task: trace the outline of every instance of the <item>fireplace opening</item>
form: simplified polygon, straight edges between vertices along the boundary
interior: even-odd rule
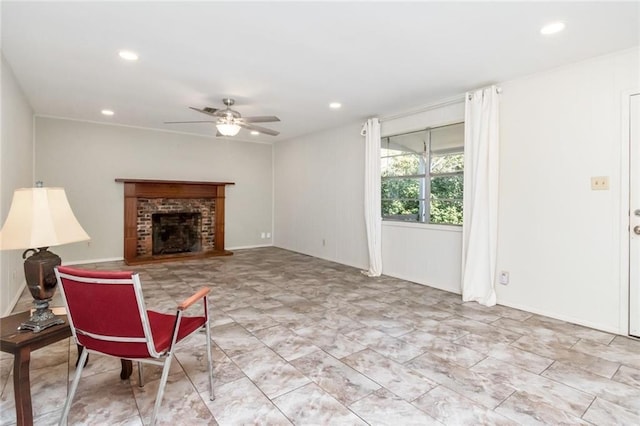
[[[152,254],[156,255],[195,252],[202,251],[201,238],[201,213],[183,213],[156,213],[152,214]]]

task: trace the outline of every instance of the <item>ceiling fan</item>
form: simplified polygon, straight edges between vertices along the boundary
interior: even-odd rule
[[[211,123],[215,123],[217,130],[216,136],[236,136],[242,127],[243,128],[273,136],[277,136],[280,132],[256,125],[252,123],[272,122],[277,122],[281,120],[275,116],[264,116],[242,117],[240,113],[230,108],[236,101],[230,98],[224,98],[222,101],[226,107],[225,109],[218,109],[209,107],[205,107],[201,109],[194,107],[188,107],[199,112],[216,118],[216,120],[192,121],[177,121],[165,122],[165,124],[194,123],[201,123],[206,122]]]

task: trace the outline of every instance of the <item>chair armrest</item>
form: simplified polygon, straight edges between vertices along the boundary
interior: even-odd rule
[[[205,297],[210,292],[210,288],[206,287],[203,287],[198,291],[178,305],[178,310],[185,310],[199,300]]]

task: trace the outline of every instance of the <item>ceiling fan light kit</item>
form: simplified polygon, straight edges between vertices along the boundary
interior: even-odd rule
[[[217,130],[224,136],[236,136],[239,132],[241,128],[239,125],[232,122],[223,121],[219,121],[216,125]]]
[[[222,101],[226,107],[225,109],[218,109],[210,107],[199,108],[193,107],[188,107],[203,114],[217,118],[217,121],[193,121],[165,122],[165,124],[192,123],[214,122],[217,130],[217,136],[236,136],[242,128],[261,134],[266,134],[272,136],[280,135],[278,131],[255,125],[252,123],[273,122],[277,122],[281,120],[275,116],[264,116],[244,117],[237,111],[231,109],[231,106],[235,103],[234,99],[228,98],[224,98]]]

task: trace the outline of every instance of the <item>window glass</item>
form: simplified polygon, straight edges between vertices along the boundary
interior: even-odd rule
[[[463,171],[464,163],[464,158],[463,153],[453,153],[441,155],[432,155],[430,169],[432,174],[452,173],[461,172]]]
[[[381,183],[382,215],[384,220],[394,220],[441,224],[462,224],[462,208],[464,153],[464,123],[456,124],[382,138],[381,145]]]
[[[413,175],[424,174],[423,167],[424,161],[421,165],[421,154],[407,154],[403,155],[396,155],[382,158],[381,171],[382,176],[409,176]]]

